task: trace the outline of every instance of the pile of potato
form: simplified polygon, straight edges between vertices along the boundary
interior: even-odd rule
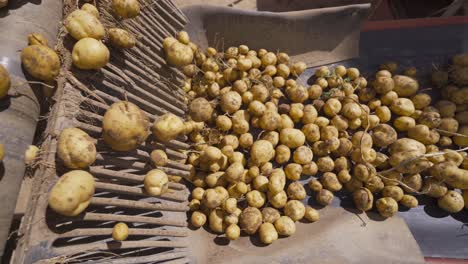
[[[189,122],[204,124],[194,131],[191,127],[183,129],[181,120],[171,131],[184,130],[193,146],[187,160],[197,171],[189,181],[194,185],[189,205],[192,211],[190,222],[195,227],[208,226],[211,231],[221,234],[232,240],[237,239],[242,231],[249,235],[258,234],[263,243],[270,244],[281,236],[289,236],[295,232],[295,222],[305,219],[312,222],[319,220],[318,211],[303,203],[307,192],[301,181],[308,179],[308,186],[319,205],[326,206],[332,202],[335,193],[343,189],[349,192],[357,209],[365,212],[374,208],[383,217],[392,217],[400,206],[411,208],[418,206],[416,195],[427,195],[438,199],[439,206],[449,212],[458,212],[466,205],[458,189],[468,189],[468,162],[466,150],[468,143],[467,111],[468,101],[467,88],[458,88],[453,85],[466,85],[461,67],[468,66],[468,54],[454,57],[455,67],[440,86],[445,99],[432,103],[432,96],[423,92],[416,78],[416,68],[409,68],[399,75],[397,63],[384,63],[378,72],[368,80],[362,76],[357,68],[347,68],[341,65],[331,68],[324,66],[316,70],[312,86],[306,86],[296,81],[297,77],[306,70],[306,65],[301,62],[291,62],[287,53],[251,50],[245,45],[230,47],[221,53],[211,46],[204,52],[191,42],[186,32],[180,32],[176,38],[166,38],[164,45],[168,63],[181,69],[187,78],[184,87],[189,103]]]

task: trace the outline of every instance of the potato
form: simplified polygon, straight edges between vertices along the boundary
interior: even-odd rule
[[[318,167],[315,162],[312,161],[311,163],[303,165],[302,168],[302,174],[308,176],[312,176],[316,175],[318,171]]]
[[[397,133],[394,128],[389,125],[385,124],[378,124],[372,131],[372,136],[373,142],[376,146],[381,147],[385,147],[393,143],[397,140]]]
[[[263,165],[263,164],[272,160],[275,155],[275,152],[273,146],[269,141],[265,140],[258,140],[253,143],[253,144],[250,151],[250,158],[254,164],[259,165]]]
[[[436,164],[430,168],[431,177],[432,176],[439,180],[444,182],[455,188],[464,189],[468,189],[468,170],[461,169],[457,167],[454,163],[450,161],[440,163]]]
[[[233,162],[227,169],[224,176],[226,180],[232,183],[234,182],[238,182],[241,178],[244,172],[244,167],[241,162]]]
[[[425,93],[420,93],[411,97],[411,99],[415,107],[415,109],[421,110],[430,105],[431,101],[431,96]]]
[[[64,25],[70,35],[77,40],[80,40],[84,38],[92,38],[97,40],[101,40],[105,34],[105,30],[98,17],[85,10],[75,10],[68,15],[64,22]]]
[[[220,103],[222,110],[227,113],[232,114],[238,110],[240,109],[242,103],[242,99],[238,92],[233,91],[229,91],[221,96]]]
[[[441,118],[439,113],[435,112],[422,112],[418,119],[418,121],[420,124],[428,126],[430,128],[438,128],[441,123]]]
[[[322,172],[329,172],[333,171],[334,167],[334,163],[333,159],[328,156],[324,156],[326,157],[321,157],[318,159],[316,163],[317,163],[318,170]]]
[[[391,104],[390,108],[392,112],[398,115],[403,116],[409,116],[413,114],[415,110],[415,108],[412,101],[410,99],[404,98],[398,98]]]
[[[414,208],[418,206],[418,201],[415,197],[411,195],[405,194],[399,202],[400,202],[400,204],[408,208]]]
[[[390,154],[394,154],[397,153],[414,151],[418,153],[420,155],[424,154],[426,152],[426,148],[423,144],[416,140],[408,138],[400,138],[391,145],[390,146],[389,150]]]
[[[194,58],[194,53],[190,46],[182,43],[171,37],[169,37],[164,40],[163,45],[164,50],[166,57],[166,61],[171,65],[177,67],[182,67],[191,64]],[[125,1],[130,1],[128,0],[122,0]]]
[[[256,191],[258,190],[254,190],[249,192],[246,194],[246,199],[249,206],[259,208],[263,206],[265,204],[266,200],[266,195],[262,192]]]
[[[92,175],[85,171],[79,170],[73,170],[61,176],[57,182],[52,188],[49,194],[48,201],[49,206],[56,212],[65,216],[75,216],[83,212],[88,206],[95,191],[95,181]]]
[[[73,65],[80,69],[85,70],[97,70],[105,66],[109,62],[110,53],[108,49],[101,41],[91,38],[86,37],[79,40],[74,46],[72,51],[72,55]]]
[[[294,163],[288,163],[284,169],[284,170],[287,179],[295,181],[300,179],[302,172],[302,167],[300,164]]]
[[[129,230],[128,225],[122,222],[120,222],[113,226],[112,237],[115,241],[123,241],[127,239],[129,234]]]
[[[275,221],[274,225],[279,235],[288,236],[292,235],[295,233],[296,229],[295,223],[294,222],[290,217],[286,216],[282,216],[277,220]]]
[[[393,90],[395,86],[394,78],[393,80],[391,77],[392,76],[377,76],[373,83],[373,87],[376,92],[380,94],[385,94]]]
[[[208,223],[209,221],[209,226],[210,230],[216,233],[222,233],[224,232],[226,227],[224,223],[223,222],[224,216],[225,218],[225,213],[220,209],[213,209],[209,214]]]
[[[439,100],[435,105],[437,109],[438,109],[441,116],[442,117],[453,117],[455,116],[456,108],[457,107],[455,103],[452,102],[447,100]]]
[[[398,100],[398,95],[395,91],[391,91],[384,94],[380,97],[380,99],[383,105],[390,106],[397,98]]]
[[[262,192],[266,192],[268,189],[269,180],[266,176],[260,175],[256,177],[252,181],[254,189]]]
[[[266,110],[264,114],[260,117],[259,121],[259,125],[261,129],[269,131],[272,131],[277,129],[281,123],[281,116],[274,110]]]
[[[146,193],[152,196],[159,196],[167,192],[168,188],[168,182],[169,182],[167,174],[161,170],[157,169],[152,169],[154,170],[151,170],[145,175],[144,180],[144,188],[146,192]]]
[[[326,101],[324,107],[323,105],[323,110],[324,112],[327,116],[332,117],[336,115],[341,111],[342,107],[341,103],[338,99],[334,98],[331,98]]]
[[[26,151],[25,150],[25,155],[24,160],[26,165],[28,166],[32,166],[37,161],[39,157],[38,157],[40,150],[37,146],[33,145],[29,145]],[[3,149],[3,145],[0,147],[2,148],[0,156],[0,163],[3,158],[4,154],[3,155],[4,150]]]
[[[307,124],[302,127],[302,131],[306,138],[308,142],[313,143],[319,140],[320,140],[320,127],[315,124]]]
[[[11,86],[11,80],[8,72],[5,68],[4,66],[0,65],[0,99],[2,99],[6,97]]]
[[[296,200],[302,200],[306,198],[306,192],[303,186],[300,182],[293,182],[288,186],[287,191],[287,192],[289,199]]]
[[[232,127],[232,122],[230,118],[224,115],[218,115],[216,119],[216,125],[221,131],[225,131],[225,132],[229,131]]]
[[[286,183],[286,176],[282,169],[274,169],[271,174],[269,178],[268,189],[269,193],[274,194],[283,191],[284,188]]]
[[[125,19],[132,18],[133,18],[139,15],[140,11],[140,5],[138,1],[139,0],[112,0],[112,7],[114,12],[119,16]]]
[[[422,192],[423,192],[427,195],[434,198],[439,198],[443,196],[447,193],[448,190],[446,184],[443,182],[434,178],[428,178],[424,180],[424,183],[422,188]]]
[[[294,162],[302,165],[310,163],[312,161],[313,155],[312,150],[308,147],[304,146],[300,146],[295,150],[293,154],[293,158]]]
[[[407,131],[412,128],[416,126],[416,122],[414,119],[414,118],[406,116],[400,116],[395,119],[393,124],[396,129],[397,130],[401,132]]]
[[[61,65],[59,57],[55,51],[48,47],[43,45],[31,45],[24,48],[21,53],[21,59],[24,69],[33,77],[40,80],[48,82],[53,80],[59,73]],[[5,82],[1,85],[9,87],[8,82],[2,81]]]
[[[259,209],[258,209],[254,207],[246,207],[242,212],[239,219],[239,224],[240,226],[247,234],[252,235],[256,233],[262,223],[262,214]]]
[[[334,192],[338,191],[342,189],[342,186],[337,177],[336,174],[335,174],[331,172],[325,172],[320,178],[320,180],[324,188],[333,192]]]
[[[380,106],[376,108],[375,111],[376,114],[380,120],[381,123],[385,123],[391,120],[391,113],[390,109],[386,106]]]
[[[117,28],[112,28],[108,30],[109,38],[109,40],[112,46],[119,48],[125,49],[132,48],[135,46],[136,42],[135,37],[129,32],[123,29]]]
[[[233,146],[232,147],[234,150],[238,148],[239,144],[239,142],[237,136],[233,135],[226,135],[222,138],[221,143],[221,147],[229,146]]]
[[[416,94],[417,90],[419,89],[419,85],[418,81],[410,77],[406,76],[399,75],[395,75],[393,78],[394,82],[394,87],[393,91],[395,91],[398,95],[399,96],[408,97],[413,95]]]
[[[77,128],[65,128],[61,133],[58,140],[57,147],[57,154],[67,168],[74,169],[84,169],[90,166],[96,159],[97,152],[92,138],[85,132]]]
[[[468,125],[464,125],[460,127],[459,128],[457,132],[459,134],[465,135],[466,136],[461,136],[457,135],[453,137],[453,141],[457,146],[462,147],[467,147],[468,145]]]
[[[382,191],[382,196],[385,197],[389,197],[393,198],[397,202],[401,200],[404,194],[403,190],[400,187],[396,186],[385,186]]]
[[[276,147],[275,156],[275,161],[279,164],[283,164],[289,161],[291,154],[290,149],[285,145],[278,145],[280,146]]]
[[[363,211],[368,211],[368,210],[372,209],[373,203],[373,196],[370,190],[366,188],[359,188],[358,190],[354,191],[352,195],[354,203],[357,209]]]
[[[438,206],[442,209],[450,213],[457,213],[461,211],[464,207],[464,200],[461,194],[455,191],[451,190],[450,190],[443,196],[439,198],[438,199]]]
[[[330,205],[334,197],[333,193],[330,191],[326,189],[321,189],[321,190],[317,192],[316,197],[317,202],[321,205],[325,206]]]
[[[184,132],[184,124],[181,118],[171,113],[168,113],[158,117],[153,124],[152,131],[156,138],[162,142],[167,142],[175,139]]]
[[[260,228],[259,229],[259,233],[260,241],[265,244],[270,244],[277,240],[278,238],[278,233],[275,228],[275,227],[272,223],[268,222],[261,224]]]
[[[42,34],[38,33],[32,33],[28,35],[28,45],[39,45],[48,46],[48,41]]]
[[[305,142],[305,136],[303,132],[297,129],[291,128],[286,128],[281,130],[280,135],[280,142],[290,148],[296,148],[302,146]]]
[[[193,227],[198,228],[204,225],[205,224],[207,219],[205,214],[199,211],[194,211],[191,216],[190,222]]]
[[[397,213],[398,211],[398,203],[392,198],[388,197],[384,197],[377,200],[375,205],[380,215],[387,218],[391,217]]]
[[[231,224],[226,228],[225,232],[226,236],[229,240],[237,240],[240,236],[240,229],[238,225],[236,224]]]
[[[284,208],[284,211],[285,215],[295,222],[300,220],[304,217],[305,213],[305,206],[300,201],[296,200],[291,200],[287,202]]]
[[[347,191],[352,192],[356,191],[357,190],[362,187],[363,187],[363,183],[357,179],[351,178],[351,180],[344,184],[345,187]]]
[[[440,137],[439,133],[434,130],[430,130],[428,126],[420,124],[419,124],[414,127],[409,129],[408,132],[408,137],[415,139],[426,145],[433,144],[437,143],[439,141]]]

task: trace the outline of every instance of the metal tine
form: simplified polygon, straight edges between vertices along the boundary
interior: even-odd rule
[[[141,162],[138,160],[130,160],[122,158],[105,155],[98,153],[96,158],[99,160],[106,161],[113,165],[115,165],[119,167],[131,168],[139,170],[145,170],[149,169],[146,162]],[[167,166],[162,167],[158,166],[157,168],[162,170],[169,169],[176,169],[188,171],[190,170],[190,166],[172,161],[168,159]]]
[[[184,248],[188,246],[186,241],[150,241],[144,240],[146,241],[139,241],[101,242],[85,244],[69,246],[59,247],[54,247],[53,252],[60,255],[70,255],[91,250],[110,250],[121,249],[142,248],[151,247],[174,248]]]
[[[163,20],[168,21],[173,21],[176,25],[177,23],[178,28],[182,28],[184,27],[184,23],[183,23],[177,19],[175,19],[172,15],[168,13],[166,8],[162,8],[159,4],[158,1],[153,1],[151,4],[158,7],[157,9],[163,16],[162,15]],[[156,8],[152,9],[149,9],[154,12],[155,12]],[[171,10],[174,8],[170,8]]]
[[[121,185],[117,184],[100,182],[96,182],[95,187],[97,189],[118,193],[131,195],[148,196],[143,190],[143,188]],[[179,191],[177,192],[170,189],[170,191],[161,195],[155,198],[166,200],[180,202],[186,202],[187,191],[183,192]]]
[[[156,10],[151,8],[152,9],[147,9],[142,12],[142,16],[154,19],[157,23],[159,27],[168,29],[172,31],[173,32],[177,31],[176,27],[168,21],[161,16],[160,15]],[[171,35],[171,32],[167,31],[168,35]]]
[[[184,212],[188,210],[188,206],[182,203],[170,204],[165,203],[163,204],[145,202],[139,201],[129,200],[114,198],[107,198],[93,197],[90,202],[91,204],[95,205],[114,206],[126,208],[130,208],[146,210],[150,210],[157,211],[157,210],[164,211],[169,211]]]
[[[184,237],[188,236],[188,231],[181,229],[168,230],[152,228],[153,229],[135,228],[129,228],[129,235],[148,236],[159,236],[180,237]],[[75,237],[90,236],[104,236],[112,234],[113,228],[79,228],[74,230],[63,233],[58,236],[61,238]]]
[[[108,258],[105,260],[92,262],[95,264],[130,264],[153,263],[160,263],[161,261],[172,260],[180,258],[184,259],[184,261],[188,260],[186,256],[187,256],[187,252],[181,251],[183,252],[174,252],[164,253],[166,252],[151,255],[149,256],[123,257],[125,258],[113,259]]]
[[[161,34],[159,35],[164,36],[160,38],[162,38],[166,36],[170,36],[172,34],[166,29],[167,27],[162,26],[160,22],[152,16],[147,16],[146,13],[142,13],[141,17],[140,15],[138,21],[138,22],[150,31],[154,32],[154,28],[156,28]],[[143,19],[143,23],[142,21]]]
[[[147,161],[150,157],[149,151],[150,153],[154,148],[161,149],[165,151],[169,158],[174,159],[179,159],[184,160],[188,157],[184,153],[177,151],[179,150],[174,150],[164,145],[157,143],[159,144],[153,144],[149,146],[144,145],[140,146],[142,149],[137,149],[131,152],[124,152],[125,156],[128,157],[142,158]],[[114,151],[102,140],[97,141],[100,152],[104,153],[109,156],[115,156],[120,157],[123,153]],[[108,152],[102,152],[106,150]],[[173,160],[169,162],[174,162]]]
[[[87,119],[91,118],[96,120],[98,122],[102,122],[103,118],[103,116],[99,115],[89,111],[82,109],[80,109],[79,114],[77,116],[78,119],[81,116],[86,117]]]
[[[128,21],[127,23],[129,28],[133,28],[134,31],[140,33],[140,38],[141,40],[145,40],[146,43],[152,43],[158,47],[157,49],[161,49],[163,47],[162,44],[164,37],[161,36],[167,35],[170,35],[168,31],[167,34],[162,35],[157,33],[154,28],[162,30],[161,29],[156,23],[156,25],[150,21],[148,22],[150,23],[152,27],[144,27],[141,25],[146,23],[146,21],[141,21],[145,19],[143,18],[139,18],[138,21]],[[148,39],[152,39],[149,42]]]
[[[86,221],[98,221],[102,222],[111,221],[133,223],[131,222],[142,223],[152,224],[159,225],[165,225],[183,227],[187,226],[187,222],[183,219],[179,219],[172,217],[164,217],[166,216],[158,217],[153,217],[133,215],[123,215],[102,213],[98,213],[86,212],[81,220]],[[76,219],[79,220],[81,219]]]
[[[90,171],[94,176],[94,174],[103,176],[108,177],[124,180],[132,182],[137,182],[142,183],[144,179],[144,175],[139,175],[128,173],[127,173],[120,171],[105,169],[104,166],[92,166],[90,167]],[[190,178],[190,172],[188,171],[179,170],[170,168],[161,168],[164,172],[170,175],[179,176],[186,178]]]
[[[174,14],[178,15],[178,19],[185,25],[188,21],[188,19],[185,15],[172,1],[163,0],[159,2],[162,2],[167,9],[171,10]]]

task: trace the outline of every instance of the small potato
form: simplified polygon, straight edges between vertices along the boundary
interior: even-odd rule
[[[256,191],[258,190],[254,190],[249,192],[246,194],[246,199],[249,206],[259,208],[263,206],[265,204],[266,200],[266,195],[262,192]]]
[[[380,120],[381,123],[385,123],[391,120],[391,113],[390,109],[386,106],[380,106],[376,108],[375,111],[376,114]]]
[[[123,29],[117,28],[110,28],[108,31],[109,36],[109,40],[112,46],[116,47],[117,48],[127,49],[135,47],[136,41],[133,35],[127,31]]]
[[[274,225],[279,235],[288,236],[290,236],[294,234],[296,230],[296,227],[294,222],[290,217],[286,216],[282,216],[277,220],[275,221]]]
[[[306,192],[303,186],[300,182],[293,182],[288,186],[287,191],[287,192],[289,199],[296,200],[302,200],[306,198]]]
[[[305,213],[305,207],[302,202],[301,202],[297,200],[291,200],[287,202],[284,208],[284,212],[286,216],[290,217],[294,222],[301,220],[304,217]]]
[[[459,134],[466,135],[464,136],[458,136],[458,135],[453,137],[453,141],[457,146],[462,147],[467,147],[468,145],[468,125],[460,126],[457,132]]]
[[[375,205],[380,215],[387,218],[391,217],[397,213],[398,211],[398,204],[393,198],[389,197],[384,197],[377,200]]]
[[[411,97],[411,99],[415,107],[415,109],[421,110],[430,105],[431,101],[431,96],[427,94],[423,93],[419,93]]]
[[[159,141],[163,142],[167,142],[176,138],[183,133],[184,128],[184,124],[181,118],[173,114],[169,113],[161,116],[156,119],[152,127],[152,131],[155,136]]]
[[[286,173],[286,178],[290,180],[299,180],[301,176],[302,172],[302,167],[300,164],[294,163],[288,163],[284,169],[285,175]]]
[[[459,124],[457,120],[453,118],[442,118],[438,127],[440,130],[444,130],[439,132],[441,133],[440,134],[445,136],[449,136],[454,135],[451,133],[455,133],[457,132],[459,128]],[[448,131],[446,132],[442,132],[444,131]]]
[[[116,241],[123,241],[127,239],[129,234],[129,230],[128,225],[122,222],[118,222],[113,228],[112,234],[112,238]]]
[[[395,91],[391,91],[384,94],[380,97],[380,99],[383,105],[390,106],[397,98],[398,100],[398,95]]]
[[[408,174],[410,175],[405,175],[402,180],[402,181],[406,186],[402,185],[402,187],[406,192],[411,193],[417,192],[421,190],[422,186],[422,178],[420,174]]]
[[[210,230],[216,233],[222,233],[224,232],[226,227],[224,223],[223,222],[225,215],[225,213],[220,209],[213,209],[209,214],[208,223],[209,221],[209,226]]]
[[[353,119],[357,118],[361,116],[362,112],[360,105],[354,102],[350,102],[344,104],[341,110],[341,112],[345,117],[349,119]]]
[[[39,155],[40,150],[37,146],[33,145],[29,145],[25,153],[24,161],[27,166],[31,166],[34,165],[37,161],[39,157],[38,155]],[[4,155],[4,152],[3,145],[0,144],[1,145],[0,148],[1,148],[0,152],[0,164],[3,159]]]
[[[333,193],[330,191],[326,189],[323,189],[316,193],[316,199],[319,204],[325,206],[330,205],[334,197]]]
[[[234,150],[238,148],[239,144],[237,136],[233,135],[225,135],[221,141],[221,147],[228,146],[232,146],[232,147]]]
[[[253,144],[253,138],[252,134],[248,133],[244,133],[239,136],[239,144],[242,148],[246,149],[250,148]]]
[[[357,190],[362,187],[363,187],[363,183],[357,179],[351,178],[351,180],[346,183],[345,182],[345,187],[347,191],[352,192],[356,191]]]
[[[306,138],[308,142],[313,143],[319,140],[320,140],[320,127],[315,124],[307,124],[302,127],[302,131]]]
[[[415,197],[411,195],[405,194],[399,202],[400,202],[400,204],[408,208],[414,208],[418,206],[418,201]]]
[[[261,129],[268,131],[272,131],[277,129],[281,123],[281,115],[275,110],[266,110],[264,114],[260,117],[259,121],[259,125]]]
[[[312,176],[316,175],[318,171],[318,167],[315,162],[312,161],[311,163],[303,165],[302,168],[302,174],[308,176]]]
[[[348,170],[344,169],[340,171],[339,171],[337,175],[337,177],[340,183],[344,184],[350,181],[351,180],[351,176]]]
[[[312,161],[313,155],[312,150],[308,147],[304,146],[300,146],[295,150],[293,154],[293,158],[294,162],[302,165],[310,163]]]
[[[382,191],[382,196],[385,197],[389,197],[393,198],[397,202],[401,200],[404,194],[403,190],[400,187],[396,186],[385,186]]]
[[[435,106],[438,109],[441,116],[442,117],[453,117],[455,116],[456,108],[457,107],[456,104],[450,101],[446,100],[441,100],[437,102]]]
[[[355,205],[358,210],[365,211],[372,209],[373,203],[373,196],[370,190],[366,188],[361,188],[353,192],[352,197],[353,195],[353,200]]]
[[[419,84],[418,84],[417,80],[407,76],[397,75],[396,74],[393,78],[394,82],[394,87],[393,91],[395,91],[398,95],[399,96],[407,97],[411,96],[415,94],[419,88]]]
[[[86,37],[79,40],[74,46],[72,51],[72,55],[73,65],[80,69],[85,70],[97,70],[105,66],[109,62],[110,53],[108,49],[101,41],[91,38]]]
[[[439,113],[435,112],[422,112],[418,119],[418,122],[423,125],[425,125],[430,128],[436,128],[440,126],[441,122],[441,118]]]
[[[197,187],[192,190],[192,199],[202,200],[204,195],[205,190],[203,188]]]
[[[312,178],[308,183],[309,188],[313,191],[316,192],[318,192],[323,189],[323,187],[320,181],[316,179]]]
[[[268,223],[272,223],[273,224],[276,220],[280,218],[281,215],[277,209],[270,207],[266,207],[262,209],[262,213],[263,221]]]
[[[393,124],[396,129],[397,130],[401,132],[407,131],[412,128],[416,126],[416,122],[414,119],[414,118],[406,116],[400,116],[395,119]]]
[[[226,180],[232,183],[237,182],[241,179],[242,176],[244,171],[244,167],[241,162],[234,162],[226,169],[225,176]]]
[[[295,123],[298,123],[304,115],[304,105],[301,103],[294,103],[290,105],[289,116]]]
[[[461,211],[464,207],[464,200],[461,194],[455,191],[451,190],[450,190],[443,196],[438,199],[438,206],[442,209],[450,213],[456,213]]]
[[[384,187],[384,183],[380,177],[376,176],[373,176],[369,178],[369,180],[365,183],[365,187],[370,191],[373,193],[377,193],[381,191]]]
[[[282,208],[286,205],[287,201],[287,195],[285,191],[281,191],[275,194],[269,191],[267,194],[269,203],[274,207],[278,209]]]
[[[167,174],[161,170],[156,169],[152,169],[154,170],[151,170],[145,175],[144,180],[144,188],[146,193],[152,196],[159,196],[167,192],[168,188],[168,184],[169,180]]]
[[[244,230],[247,234],[252,235],[256,233],[262,223],[262,214],[259,209],[258,209],[254,207],[246,207],[248,208],[244,209],[240,215],[239,222],[240,227]]]
[[[336,192],[342,189],[342,186],[337,177],[336,174],[335,174],[331,172],[325,172],[320,178],[320,180],[324,188],[333,192]]]
[[[232,114],[238,110],[240,109],[242,103],[242,99],[238,92],[233,91],[229,91],[221,96],[220,103],[222,110],[227,113]]]
[[[271,174],[269,180],[268,187],[268,191],[273,194],[275,194],[282,191],[284,189],[286,181],[286,176],[282,169],[274,169]]]
[[[40,80],[45,81],[52,81],[59,73],[61,65],[59,57],[55,51],[48,47],[43,45],[31,45],[24,48],[21,52],[21,61],[26,71],[33,77]]]
[[[207,219],[206,215],[200,211],[194,211],[191,216],[191,220],[190,221],[191,225],[197,228],[198,228],[202,226],[206,223]]]
[[[157,167],[158,166],[164,166],[167,164],[168,158],[167,154],[162,150],[158,149],[154,150],[153,150],[150,155],[150,159],[153,166]]]
[[[96,16],[84,10],[75,10],[68,15],[64,22],[64,25],[70,35],[77,40],[80,40],[84,38],[93,38],[99,40],[103,38],[105,34],[105,30],[102,24]]]
[[[332,158],[328,156],[324,156],[326,157],[321,157],[317,160],[316,164],[317,163],[318,170],[322,172],[329,172],[333,171],[334,167],[334,162]]]
[[[378,124],[372,131],[372,136],[373,142],[376,146],[381,147],[385,147],[391,144],[397,140],[397,133],[394,128],[389,125],[385,124]]]
[[[419,141],[424,144],[428,145],[437,143],[439,141],[440,137],[439,133],[434,130],[430,130],[428,126],[420,124],[419,124],[414,127],[409,129],[408,132],[408,137],[415,139]]]
[[[265,140],[258,140],[253,143],[250,152],[251,161],[257,165],[262,165],[265,163],[270,161],[275,156],[275,152],[273,146],[269,141]]]
[[[225,132],[229,131],[232,127],[232,122],[230,118],[224,115],[218,115],[216,119],[216,125],[221,131],[225,131]]]
[[[259,233],[260,241],[265,244],[270,244],[277,240],[278,238],[278,233],[275,228],[275,227],[272,223],[268,222],[266,222],[261,225],[259,229]]]
[[[226,237],[230,240],[237,240],[240,236],[240,229],[238,225],[236,224],[232,224],[228,226],[225,231]]]
[[[278,145],[280,146],[276,147],[275,156],[275,161],[279,164],[284,164],[289,161],[291,154],[290,148],[285,145]]]
[[[305,137],[304,133],[300,130],[292,128],[286,128],[281,130],[280,135],[280,142],[290,148],[296,148],[301,146],[304,145],[305,141]]]
[[[80,129],[76,128],[65,128],[61,133],[58,140],[57,150],[57,154],[67,168],[74,169],[84,169],[90,166],[96,159],[97,154],[95,144],[90,136],[85,132]]]
[[[342,107],[341,103],[338,99],[332,98],[331,98],[326,101],[324,107],[323,105],[323,110],[326,115],[330,117],[332,117],[336,115],[341,111]]]
[[[234,198],[227,198],[222,204],[222,206],[223,210],[230,214],[233,214],[237,209],[237,200]]]
[[[60,214],[66,216],[76,216],[83,212],[88,206],[95,191],[95,181],[93,176],[86,171],[78,170],[73,170],[61,176],[55,185],[54,185],[49,193],[48,199],[48,203],[51,209]]]
[[[398,98],[391,104],[390,108],[392,112],[398,115],[403,116],[409,116],[413,114],[415,110],[414,104],[413,103],[410,99],[404,98]]]
[[[139,0],[113,0],[112,3],[112,7],[114,12],[119,16],[125,19],[132,18],[133,18],[139,15],[140,11],[140,5],[138,1]]]
[[[2,99],[6,97],[11,86],[11,81],[10,76],[8,72],[5,68],[4,66],[0,65],[0,99]]]
[[[209,102],[205,98],[199,97],[190,102],[189,109],[189,114],[192,120],[196,122],[205,122],[211,119],[213,112],[213,108]]]
[[[380,94],[385,94],[393,90],[395,86],[395,83],[391,76],[378,76],[373,83],[373,87],[376,92]]]
[[[291,67],[291,73],[296,77],[300,75],[307,69],[307,65],[303,62],[295,62]]]
[[[261,138],[262,140],[266,140],[270,142],[273,146],[274,148],[279,142],[279,133],[275,131],[269,131],[265,133],[264,133]]]

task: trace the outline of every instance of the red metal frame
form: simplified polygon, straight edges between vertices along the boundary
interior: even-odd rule
[[[424,18],[423,18],[396,20],[370,21],[367,22],[363,25],[362,32],[372,31],[376,31],[392,29],[411,28],[426,27],[441,26],[445,25],[468,24],[468,16],[455,16],[451,17]]]

